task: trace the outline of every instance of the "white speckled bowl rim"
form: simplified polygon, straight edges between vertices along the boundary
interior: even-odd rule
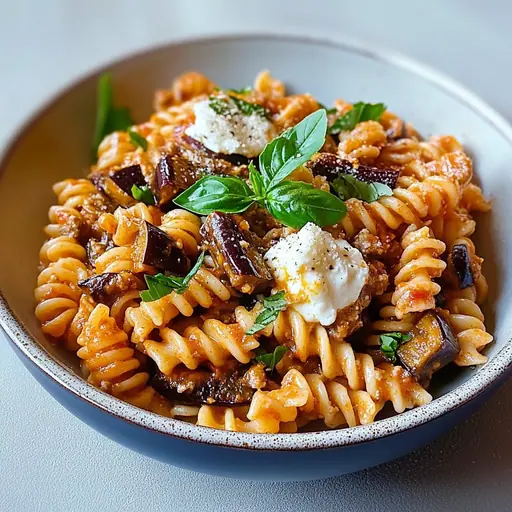
[[[402,432],[426,423],[467,403],[483,392],[512,369],[512,343],[508,342],[491,360],[481,367],[466,382],[427,405],[367,425],[344,429],[292,434],[255,434],[232,432],[201,427],[175,419],[170,419],[142,410],[115,398],[94,387],[75,374],[47,352],[28,331],[9,306],[0,290],[0,323],[22,354],[60,385],[84,401],[128,422],[153,431],[188,440],[208,444],[258,450],[308,450],[333,448],[371,441]],[[158,48],[196,42],[200,42],[262,38],[278,40],[294,40],[311,44],[340,48],[405,69],[420,76],[450,94],[453,98],[469,107],[481,117],[482,121],[491,125],[512,143],[512,128],[507,121],[484,102],[464,87],[442,74],[399,54],[371,47],[358,41],[312,33],[309,29],[307,35],[290,30],[283,30],[279,35],[262,31],[253,31],[249,33],[184,38],[172,41]],[[61,96],[71,92],[85,77],[57,94],[24,124],[3,147],[0,153],[0,176],[9,159],[10,150],[28,127]],[[141,57],[157,48],[150,48],[125,58]],[[96,70],[87,76],[95,75],[101,70]],[[113,63],[102,68],[108,69]]]

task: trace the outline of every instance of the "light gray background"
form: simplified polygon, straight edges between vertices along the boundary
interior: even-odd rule
[[[273,511],[460,510],[499,511],[512,510],[512,382],[507,383],[478,414],[427,448],[398,461],[356,474],[325,481],[292,484],[237,482],[183,471],[140,456],[100,436],[57,404],[28,374],[0,334],[0,511],[129,511],[133,510],[162,511]],[[512,105],[510,60],[512,3],[504,1],[431,0],[427,2],[384,0],[351,2],[282,0],[230,1],[64,0],[26,1],[0,0],[0,145],[36,106],[77,76],[126,53],[166,41],[179,35],[227,32],[255,28],[303,28],[310,24],[328,33],[342,33],[395,49],[425,62],[462,81],[512,121]]]

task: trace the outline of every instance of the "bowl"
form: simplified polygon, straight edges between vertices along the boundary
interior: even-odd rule
[[[261,435],[214,430],[163,417],[135,408],[89,385],[80,376],[75,358],[45,340],[34,314],[33,288],[36,281],[39,249],[43,241],[42,228],[46,222],[48,208],[54,201],[51,184],[67,177],[83,177],[87,171],[90,144],[94,124],[96,81],[100,71],[90,74],[51,100],[6,144],[0,166],[0,216],[0,239],[4,250],[0,252],[0,321],[10,338],[14,350],[33,376],[67,409],[101,433],[141,453],[183,468],[229,477],[266,480],[305,480],[335,476],[373,466],[403,455],[422,446],[472,413],[509,374],[512,362],[511,330],[512,326],[512,275],[508,268],[508,254],[512,252],[512,231],[506,228],[512,215],[512,180],[508,172],[512,156],[512,128],[500,116],[464,88],[444,76],[400,56],[325,37],[283,36],[262,33],[181,41],[141,53],[108,65],[115,78],[115,96],[120,104],[129,105],[138,121],[149,116],[154,89],[169,85],[174,77],[185,70],[198,69],[226,88],[248,85],[259,70],[268,68],[294,91],[309,91],[327,105],[339,96],[351,100],[384,101],[390,109],[414,124],[422,134],[453,134],[460,139],[474,158],[478,179],[493,203],[493,213],[478,219],[477,248],[485,259],[490,291],[486,312],[489,327],[496,340],[486,351],[490,361],[481,367],[451,372],[434,390],[435,400],[430,404],[369,425],[347,429],[293,434]]]

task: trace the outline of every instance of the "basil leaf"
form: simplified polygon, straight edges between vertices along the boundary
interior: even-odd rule
[[[149,290],[147,290],[140,292],[141,299],[145,302],[157,300],[174,291],[179,294],[182,294],[186,291],[191,280],[196,274],[203,263],[205,255],[204,251],[199,257],[195,265],[185,277],[171,276],[166,276],[160,273],[155,275],[145,275],[144,277]]]
[[[255,193],[258,198],[263,198],[265,195],[265,188],[262,176],[257,170],[251,160],[249,164],[249,176],[253,189]]]
[[[192,212],[199,214],[208,214],[216,211],[227,213],[239,213],[244,211],[255,201],[255,195],[249,186],[241,178],[233,177],[205,176],[183,192],[179,196],[174,199],[174,203]]]
[[[355,128],[356,125],[361,122],[372,120],[378,121],[386,109],[386,105],[382,103],[372,104],[362,102],[358,102],[353,105],[353,108],[335,121],[333,125],[329,127],[328,132],[330,134],[338,134],[343,131],[349,131]]]
[[[285,309],[287,305],[285,298],[285,292],[281,291],[264,299],[263,310],[258,314],[252,327],[247,330],[246,334],[252,335],[261,330],[274,321],[279,314],[279,312]]]
[[[266,145],[259,157],[259,165],[267,191],[273,188],[297,168],[307,162],[324,145],[327,127],[327,118],[325,110],[321,109],[312,113],[295,126],[285,132]]]
[[[390,333],[381,334],[379,339],[380,345],[381,350],[384,355],[390,362],[395,363],[396,361],[396,352],[398,348],[401,344],[410,340],[412,335],[398,332],[392,332]]]
[[[265,199],[265,205],[271,215],[281,222],[291,227],[299,229],[310,221],[321,227],[337,224],[346,214],[347,210],[343,201],[332,194],[315,188],[311,185],[302,182],[284,181],[276,186],[270,191]]]
[[[269,112],[264,107],[258,104],[248,102],[235,96],[221,97],[209,96],[209,105],[215,113],[224,116],[236,113],[236,111],[240,112],[243,115],[248,116],[255,113],[264,117],[269,117]]]
[[[264,299],[264,309],[258,314],[252,327],[247,330],[246,334],[252,335],[261,330],[274,321],[275,321],[280,312],[286,308],[287,304],[284,298],[286,292],[282,291]]]
[[[147,185],[140,186],[140,187],[135,184],[131,186],[131,193],[133,198],[146,204],[147,205],[154,205],[155,201],[153,195],[151,191]]]
[[[113,103],[112,78],[111,73],[104,73],[98,78],[96,120],[91,151],[91,158],[94,163],[97,158],[97,151],[100,144],[105,136],[115,131],[123,131],[134,124],[128,108],[116,108]]]
[[[132,131],[134,130],[129,130],[128,133],[130,140],[130,141],[134,146],[142,148],[145,151],[147,151],[148,145],[148,143],[146,139],[142,136],[136,132]]]
[[[287,350],[286,346],[277,346],[272,353],[261,354],[256,357],[256,361],[264,363],[268,371],[272,372],[277,364],[278,364],[283,357]]]
[[[340,174],[331,184],[332,187],[342,200],[346,200],[353,198],[359,199],[369,203],[375,201],[384,196],[392,196],[393,192],[390,187],[382,183],[377,182],[369,183],[362,181],[351,175],[345,174]]]

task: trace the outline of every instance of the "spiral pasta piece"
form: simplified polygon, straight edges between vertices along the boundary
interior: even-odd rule
[[[58,182],[53,185],[53,191],[57,196],[59,205],[74,209],[83,205],[86,199],[97,192],[96,188],[90,180],[81,178],[83,179],[68,179]]]
[[[377,236],[380,226],[394,230],[398,229],[402,224],[422,225],[421,220],[430,219],[454,210],[457,206],[460,195],[458,186],[446,178],[438,176],[432,176],[420,182],[415,182],[407,188],[395,188],[392,196],[383,197],[371,203],[366,203],[357,199],[349,199],[346,203],[348,212],[340,223],[347,234],[352,239],[360,230],[366,228],[373,234]]]
[[[210,308],[215,300],[226,301],[231,297],[231,293],[213,273],[202,267],[191,280],[187,289],[183,294],[172,292],[155,301],[149,302],[142,302],[137,308],[128,308],[126,312],[126,323],[133,328],[131,340],[135,343],[143,342],[149,335],[154,328],[163,327],[179,314],[188,317],[192,316],[195,307],[199,305],[205,308]]]
[[[307,384],[303,375],[296,370],[292,369],[284,376],[279,389],[268,391],[256,391],[251,401],[247,416],[248,421],[239,418],[233,409],[208,406],[202,406],[199,411],[197,425],[206,426],[213,428],[242,432],[263,433],[274,433],[295,431],[296,427],[294,423],[298,412],[298,408],[306,404],[309,397],[307,389]]]
[[[78,310],[78,303],[81,295],[81,291],[77,284],[79,280],[88,277],[88,270],[80,260],[72,257],[62,257],[55,260],[39,274],[35,294],[37,305],[35,309],[35,315],[42,325],[42,331],[56,339],[64,339],[66,347],[71,350],[76,349],[75,339],[68,338],[68,330]]]
[[[200,231],[201,221],[197,215],[182,209],[175,209],[163,215],[159,228],[168,234],[176,243],[190,258],[196,258],[199,251],[198,247],[201,241]]]
[[[150,271],[152,268],[145,265],[140,266],[136,264],[133,258],[133,248],[129,246],[122,247],[114,247],[106,251],[95,259],[95,269],[98,274],[110,272],[114,272],[118,273],[124,271],[139,272]]]
[[[387,139],[385,131],[382,125],[375,121],[366,121],[357,124],[355,128],[349,132],[342,132],[340,135],[340,142],[338,148],[338,154],[343,158],[353,162],[373,162],[380,154],[381,149],[386,145]]]
[[[138,371],[140,364],[139,360],[134,357],[134,349],[130,347],[126,333],[119,329],[115,321],[109,314],[109,308],[102,304],[98,304],[91,313],[78,339],[78,343],[81,347],[77,353],[78,357],[84,360],[89,373],[88,381],[92,384],[111,394],[132,404],[156,413],[170,416],[172,405],[155,391],[152,387],[148,385],[149,373]]]
[[[487,333],[484,323],[484,316],[480,308],[474,301],[467,298],[455,298],[447,301],[446,308],[450,314],[450,320],[452,328],[459,342],[460,347],[460,351],[454,362],[459,366],[470,366],[484,364],[489,359],[480,353],[482,349],[493,341],[493,336]]]
[[[161,342],[147,340],[143,342],[144,351],[152,358],[163,373],[170,375],[177,365],[183,364],[189,369],[195,369],[202,363],[208,361],[217,367],[222,367],[229,360],[235,359],[244,364],[248,364],[254,355],[252,351],[260,345],[253,336],[247,335],[239,324],[227,324],[215,319],[207,319],[200,328],[193,325],[187,327],[182,335],[170,328],[164,328],[160,330]]]
[[[105,213],[101,215],[98,221],[99,227],[111,235],[114,243],[118,246],[125,246],[133,244],[138,233],[141,221],[146,221],[152,224],[157,224],[159,216],[156,209],[143,203],[139,203],[129,208],[118,207],[113,213]]]
[[[343,426],[350,427],[372,423],[383,406],[383,402],[378,402],[373,399],[368,392],[359,390],[357,391],[351,390],[341,381],[329,381],[325,382],[325,378],[316,374],[310,374],[305,376],[307,382],[309,395],[307,403],[300,408],[298,422],[301,426],[313,420],[322,419],[327,427],[332,428]]]
[[[435,297],[441,290],[441,286],[431,280],[440,277],[447,264],[439,258],[446,248],[443,242],[430,236],[429,230],[426,226],[418,229],[412,225],[403,235],[401,242],[404,250],[399,263],[396,269],[397,273],[394,280],[396,288],[392,296],[392,303],[395,307],[395,317],[400,320],[407,313],[426,311],[435,307]]]
[[[39,254],[41,264],[45,266],[52,262],[55,262],[62,258],[73,258],[81,262],[86,260],[86,251],[78,242],[75,238],[66,236],[58,236],[58,237],[50,239],[43,244]]]

